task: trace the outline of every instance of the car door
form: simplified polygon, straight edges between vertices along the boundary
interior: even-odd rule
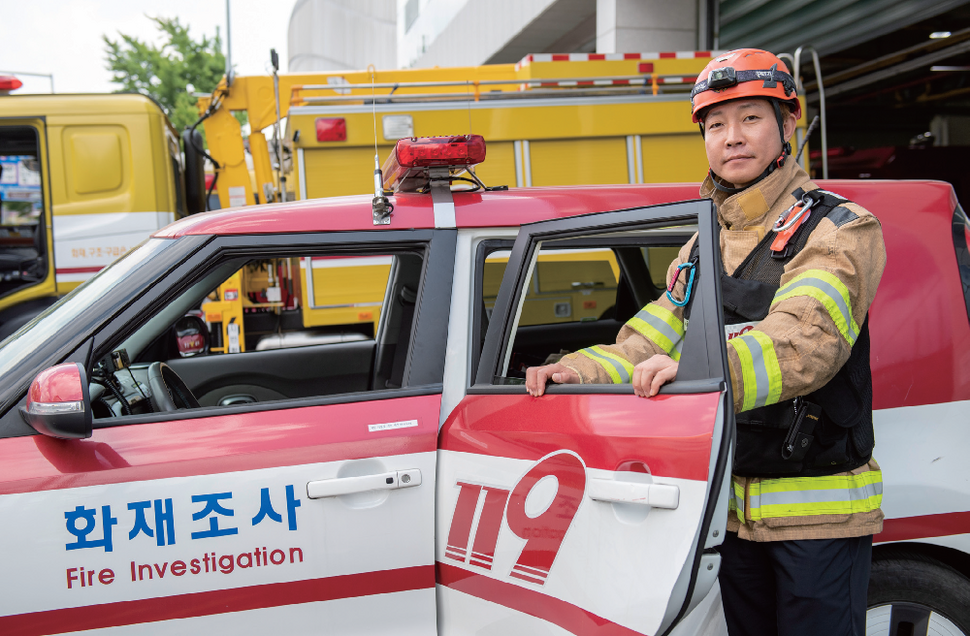
[[[123,343],[129,343],[167,312],[182,315],[180,304],[193,289],[211,289],[210,272],[235,271],[242,263],[289,256],[324,257],[332,254],[407,253],[417,274],[416,307],[391,333],[404,360],[400,381],[351,392],[331,392],[265,401],[95,419],[91,438],[64,440],[36,434],[0,439],[0,555],[9,584],[0,598],[0,634],[48,634],[112,628],[112,633],[230,633],[235,634],[384,632],[426,634],[435,632],[435,582],[433,544],[434,481],[444,345],[439,336],[450,301],[454,232],[416,231],[311,235],[217,237],[162,276],[137,289],[122,288],[113,293],[137,298],[89,338],[90,355],[81,363],[89,377],[99,373],[97,361]],[[323,365],[348,358],[346,343],[335,343],[332,356],[324,345],[294,349],[297,368],[314,349]],[[257,369],[263,353],[278,363],[285,349],[225,355],[229,365]],[[214,356],[180,359],[178,368],[189,369],[192,361],[211,366]],[[135,364],[119,373],[140,384],[142,368]],[[379,365],[380,340],[366,354],[370,364]]]
[[[521,227],[491,315],[475,383],[444,423],[439,440],[436,558],[438,563],[439,625],[445,633],[492,633],[659,634],[669,632],[695,605],[712,596],[720,559],[713,548],[722,541],[726,521],[733,418],[718,297],[716,222],[712,204],[705,201],[561,219]],[[677,379],[653,399],[636,398],[630,385],[552,385],[545,396],[533,399],[526,391],[519,370],[509,367],[523,343],[516,335],[528,295],[542,289],[533,276],[545,250],[595,250],[653,244],[675,227],[696,225],[701,254]]]

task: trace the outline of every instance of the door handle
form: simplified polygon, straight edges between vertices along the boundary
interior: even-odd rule
[[[341,496],[356,493],[379,490],[391,490],[419,486],[422,480],[420,470],[416,468],[370,475],[329,479],[307,482],[307,497],[313,499]]]
[[[676,509],[679,504],[679,487],[674,485],[630,482],[595,478],[589,480],[587,494],[593,500],[611,503],[621,503],[638,504],[667,509]]]

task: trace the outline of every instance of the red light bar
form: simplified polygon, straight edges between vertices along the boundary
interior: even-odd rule
[[[318,142],[342,141],[346,141],[347,137],[346,122],[345,118],[317,118],[315,121],[316,137]]]
[[[22,81],[12,76],[0,76],[0,91],[10,91],[18,89],[23,86]]]
[[[446,168],[453,174],[483,162],[486,155],[485,139],[480,135],[457,135],[459,136],[407,138],[399,140],[382,168],[385,189],[410,191],[426,185],[429,179],[428,170],[432,168]]]
[[[481,135],[410,138],[398,140],[394,151],[398,162],[402,167],[467,167],[484,162],[486,151],[484,139]]]

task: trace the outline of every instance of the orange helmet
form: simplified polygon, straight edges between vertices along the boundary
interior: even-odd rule
[[[731,100],[747,98],[766,98],[789,103],[797,119],[801,117],[801,108],[796,96],[795,83],[786,64],[772,53],[758,49],[747,48],[730,51],[712,60],[698,76],[691,93],[692,111],[692,122],[700,123],[702,111],[716,104]]]

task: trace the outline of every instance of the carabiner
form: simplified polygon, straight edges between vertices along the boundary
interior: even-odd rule
[[[793,227],[810,214],[811,209],[814,203],[812,199],[806,194],[800,200],[795,203],[787,210],[780,215],[771,230],[776,233],[783,232]],[[793,214],[795,208],[801,206],[797,213]]]
[[[695,278],[696,264],[695,260],[691,260],[678,266],[678,270],[668,286],[666,293],[668,300],[677,307],[683,307],[689,302]],[[688,275],[688,280],[686,284],[685,295],[683,301],[678,301],[673,297],[672,292],[680,276],[681,272],[685,268],[689,270]]]

